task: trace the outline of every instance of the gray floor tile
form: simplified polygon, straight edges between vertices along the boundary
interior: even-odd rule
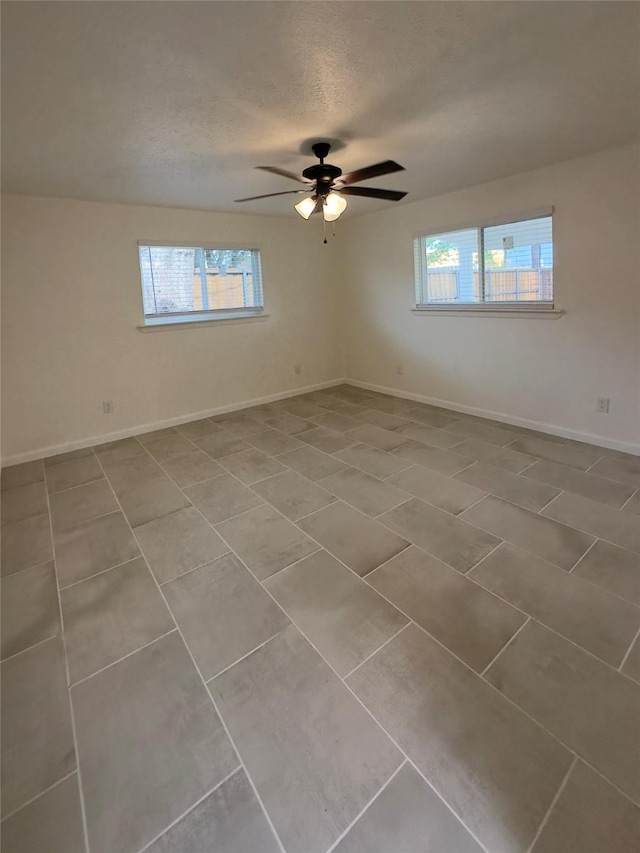
[[[640,706],[640,686],[537,622],[530,621],[492,665],[485,677],[502,692],[636,801],[640,798],[640,775],[638,771],[638,710]]]
[[[327,410],[320,405],[312,402],[305,402],[303,401],[284,407],[284,411],[304,419],[312,419],[327,414]]]
[[[263,580],[273,574],[316,551],[320,547],[311,540],[297,527],[268,505],[263,505],[235,517],[218,525],[218,531],[259,580]]]
[[[526,620],[526,616],[488,592],[436,558],[413,546],[394,558],[366,579],[371,585],[458,657],[479,673],[483,670]]]
[[[321,451],[328,453],[334,453],[345,449],[356,443],[356,440],[351,433],[340,433],[321,427],[317,427],[298,435],[301,440]]]
[[[397,456],[370,446],[366,444],[359,444],[335,454],[335,458],[374,476],[382,479],[412,466],[411,460],[405,460]]]
[[[395,454],[404,459],[446,475],[452,475],[470,465],[475,460],[463,456],[457,453],[457,446],[455,452],[429,446],[420,441],[410,441],[409,443],[395,450]]]
[[[184,492],[210,523],[215,524],[260,505],[263,501],[229,473],[215,478],[186,488]]]
[[[38,482],[20,486],[2,493],[1,507],[2,521],[2,526],[21,521],[32,516],[41,514],[48,513],[47,493],[43,482]]]
[[[195,444],[212,458],[217,459],[252,448],[246,441],[221,429],[220,431],[206,436],[200,439],[195,440]]]
[[[254,491],[271,504],[289,519],[294,521],[334,502],[336,498],[323,489],[295,472],[291,471],[269,478],[254,485]]]
[[[318,450],[310,446],[303,446],[299,448],[283,454],[278,457],[278,461],[307,478],[314,481],[318,480],[344,470],[349,467],[334,456]]]
[[[132,487],[164,477],[165,475],[161,467],[146,451],[145,453],[122,461],[103,464],[105,473],[113,489],[117,495]]]
[[[147,849],[145,853],[201,853],[208,850],[217,853],[279,853],[280,848],[243,769],[239,770],[227,780]]]
[[[77,774],[73,774],[52,788],[2,823],[2,853],[85,853],[85,846]]]
[[[640,487],[640,457],[627,454],[623,454],[615,455],[610,452],[606,452],[602,459],[596,463],[590,471],[591,474],[610,478],[630,485],[636,488]]]
[[[397,415],[373,409],[364,409],[361,413],[357,415],[357,421],[367,423],[389,430],[395,430],[400,427],[412,424],[412,421]],[[358,426],[356,421],[351,428]]]
[[[456,413],[451,412],[445,415],[445,410],[438,410],[434,407],[425,407],[415,406],[415,407],[404,411],[403,416],[407,418],[435,428],[445,428],[457,421]]]
[[[411,625],[366,662],[346,680],[349,685],[487,849],[501,853],[518,853],[527,849],[571,763],[572,754],[418,628]]]
[[[564,492],[547,507],[543,510],[543,514],[548,517],[632,551],[640,552],[640,525],[637,518],[631,514],[570,493]]]
[[[339,432],[346,432],[361,425],[357,419],[338,412],[325,412],[323,414],[312,417],[312,424]]]
[[[477,462],[455,475],[455,479],[471,485],[530,510],[537,512],[559,494],[560,489],[526,478],[526,474],[518,475],[482,462]]]
[[[319,551],[265,582],[265,586],[301,630],[342,678],[410,621],[325,551]]]
[[[351,439],[352,443],[364,443],[372,446],[384,451],[390,451],[407,444],[410,440],[408,436],[370,424],[366,424],[349,431],[346,435],[347,439]]]
[[[187,507],[136,528],[136,537],[147,561],[158,583],[163,584],[195,568],[211,561],[228,552],[229,548],[195,507]]]
[[[59,633],[61,628],[54,566],[52,562],[30,568],[4,578],[1,583],[1,654],[3,659],[22,651]]]
[[[254,448],[221,458],[220,464],[233,475],[247,485],[274,475],[286,470],[283,465],[271,457]]]
[[[180,434],[176,432],[172,435],[147,445],[147,450],[160,465],[164,466],[166,463],[188,454],[196,449],[192,441]]]
[[[623,507],[623,511],[632,513],[636,515],[640,515],[640,489],[634,493],[631,499],[626,502]]]
[[[72,695],[89,842],[92,853],[112,853],[125,850],[138,850],[153,839],[236,768],[238,760],[178,632],[174,632],[72,688]]]
[[[518,438],[518,433],[485,424],[479,423],[470,419],[463,418],[447,428],[448,431],[466,438],[474,438],[499,447],[503,447]]]
[[[54,455],[43,460],[45,468],[59,464],[75,460],[94,455],[93,447],[87,447]]]
[[[61,588],[133,559],[140,555],[140,551],[122,512],[118,511],[82,523],[70,529],[55,532],[54,537],[58,581]]]
[[[414,496],[456,515],[480,500],[486,493],[469,485],[458,481],[420,465],[415,466],[389,478],[387,481],[410,493]]]
[[[112,490],[106,479],[102,479],[67,490],[50,496],[50,506],[52,527],[54,532],[72,528],[90,519],[117,511],[119,507]]]
[[[467,465],[474,461],[480,461],[516,474],[522,471],[537,460],[532,456],[514,450],[512,446],[507,448],[499,447],[474,439],[466,439],[454,447],[452,452],[459,454],[468,460]]]
[[[569,570],[586,551],[593,542],[593,538],[572,528],[495,497],[489,496],[462,514],[463,519],[513,544],[563,568]]]
[[[162,588],[187,644],[205,680],[209,680],[285,628],[290,622],[251,574],[233,554],[229,554],[175,579]]]
[[[306,420],[285,412],[283,412],[271,418],[265,419],[264,424],[268,427],[278,430],[289,435],[298,435],[303,432],[311,430],[315,426]]]
[[[53,558],[49,520],[49,515],[45,514],[30,517],[22,521],[4,526],[2,530],[1,574],[5,576],[37,564],[49,561]]]
[[[176,426],[176,431],[192,441],[200,439],[204,437],[222,432],[222,428],[217,424],[208,418],[198,420]]]
[[[46,468],[46,479],[47,489],[50,494],[57,492],[102,478],[103,474],[102,469],[95,455],[92,455],[54,465]]]
[[[163,428],[149,432],[136,436],[137,441],[142,445],[146,447],[157,441],[161,441],[167,438],[178,435],[176,429],[170,427],[168,428]]]
[[[307,853],[323,853],[349,825],[401,762],[402,756],[332,671],[292,625],[260,649],[211,682],[209,687],[286,850],[303,850]]]
[[[411,422],[409,424],[399,427],[396,431],[400,434],[414,441],[417,441],[435,447],[443,449],[447,449],[463,441],[462,437],[446,430],[439,429],[422,424]]]
[[[355,468],[349,468],[319,481],[320,486],[368,515],[375,517],[383,513],[409,498],[409,494],[405,491]]]
[[[2,663],[2,746],[2,814],[10,814],[73,771],[76,767],[66,676],[63,640],[58,636],[23,652]]]
[[[162,467],[167,475],[180,487],[185,487],[214,477],[225,473],[225,469],[202,451],[194,446],[190,451],[162,462]]]
[[[171,513],[190,506],[190,502],[183,493],[167,476],[163,474],[163,477],[129,487],[121,492],[118,497],[123,511],[130,525],[134,528]]]
[[[275,429],[267,429],[257,434],[253,434],[247,438],[248,443],[265,453],[272,456],[276,456],[306,446],[301,442],[292,436],[290,436]]]
[[[619,508],[627,501],[634,491],[633,487],[567,466],[552,462],[540,461],[525,471],[523,476],[537,480],[567,491]]]
[[[222,425],[224,429],[236,436],[243,438],[261,432],[264,428],[264,424],[248,415],[240,413],[237,413],[225,419]]]
[[[393,414],[402,414],[408,410],[415,407],[415,402],[399,398],[383,397],[375,397],[367,401],[367,408]]]
[[[10,466],[3,468],[1,475],[1,487],[3,491],[38,482],[44,482],[44,469],[42,459]]]
[[[635,639],[635,641],[621,670],[626,675],[640,683],[640,637]]]
[[[71,684],[77,682],[120,659],[174,629],[174,623],[143,559],[139,558],[62,590],[60,596],[65,629],[66,646]]]
[[[413,499],[380,517],[379,521],[396,531],[402,536],[463,573],[467,571],[499,544],[499,539],[455,517],[416,498]]]
[[[607,590],[640,606],[640,556],[636,553],[618,547],[602,540],[597,540],[593,546],[572,570],[572,574],[579,576]]]
[[[580,447],[575,445],[562,445],[542,439],[523,436],[511,445],[511,449],[542,459],[573,467],[581,470],[585,470],[595,463],[605,452],[584,446]]]
[[[407,547],[409,543],[402,538],[350,506],[339,501],[299,521],[299,525],[305,532],[346,565],[360,576],[364,576]]]
[[[582,762],[578,761],[531,853],[635,853],[640,847],[640,811],[601,777]]]
[[[396,850],[405,853],[482,853],[482,849],[442,801],[410,764],[406,764],[371,805],[335,849],[335,853],[389,853]]]
[[[470,573],[470,577],[533,617],[615,667],[619,666],[640,625],[640,609],[564,570],[507,543],[503,544]]]
[[[131,458],[145,452],[143,446],[133,437],[110,442],[99,445],[94,448],[95,453],[103,464],[109,464]]]

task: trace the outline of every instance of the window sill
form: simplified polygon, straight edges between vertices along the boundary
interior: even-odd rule
[[[411,309],[412,313],[419,315],[440,316],[452,317],[457,316],[471,316],[476,317],[483,316],[495,318],[542,319],[557,320],[566,313],[563,309],[547,308],[503,308],[478,306],[452,307],[441,307],[431,306]]]
[[[206,319],[197,318],[166,322],[153,322],[143,325],[137,325],[137,330],[143,333],[199,328],[212,326],[222,324],[233,324],[262,321],[270,318],[269,314],[262,313],[260,314],[253,314],[229,316],[213,317]]]

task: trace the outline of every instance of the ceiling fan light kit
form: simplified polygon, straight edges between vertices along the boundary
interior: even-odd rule
[[[348,206],[344,195],[350,195],[394,201],[398,201],[406,196],[406,192],[365,187],[352,187],[351,184],[405,169],[392,160],[384,161],[346,174],[338,167],[324,162],[330,150],[330,144],[325,142],[317,142],[311,148],[320,162],[304,169],[301,176],[278,167],[260,166],[256,168],[295,180],[306,185],[306,189],[273,193],[236,200],[242,202],[288,194],[311,193],[293,206],[297,213],[306,220],[310,218],[312,214],[322,212],[324,222],[335,222]]]

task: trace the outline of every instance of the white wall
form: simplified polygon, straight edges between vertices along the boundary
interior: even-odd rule
[[[338,336],[336,289],[331,272],[336,247],[322,245],[322,229],[293,218],[222,214],[173,209],[116,205],[8,195],[2,199],[2,331],[3,459],[75,443],[146,425],[340,378],[344,374]],[[141,239],[257,244],[261,248],[266,310],[272,316],[264,321],[141,334],[136,328],[142,321],[141,294],[136,242]],[[114,400],[114,414],[103,415],[102,400]],[[293,375],[296,362],[301,365],[301,376]]]
[[[566,435],[579,434],[608,441],[610,445],[638,444],[640,395],[640,317],[640,149],[628,146],[434,198],[345,221],[340,236],[346,305],[342,325],[348,378],[406,391],[518,419],[546,424]],[[554,234],[556,304],[568,313],[558,320],[418,316],[409,310],[415,307],[412,236],[555,205]],[[610,413],[606,416],[595,411],[599,396],[611,397]],[[403,364],[403,376],[395,374],[398,365]]]

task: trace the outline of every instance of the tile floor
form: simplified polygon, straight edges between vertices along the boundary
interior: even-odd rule
[[[342,386],[10,468],[2,472],[2,832],[4,853],[327,853],[632,853],[640,849],[640,458],[346,386]]]

